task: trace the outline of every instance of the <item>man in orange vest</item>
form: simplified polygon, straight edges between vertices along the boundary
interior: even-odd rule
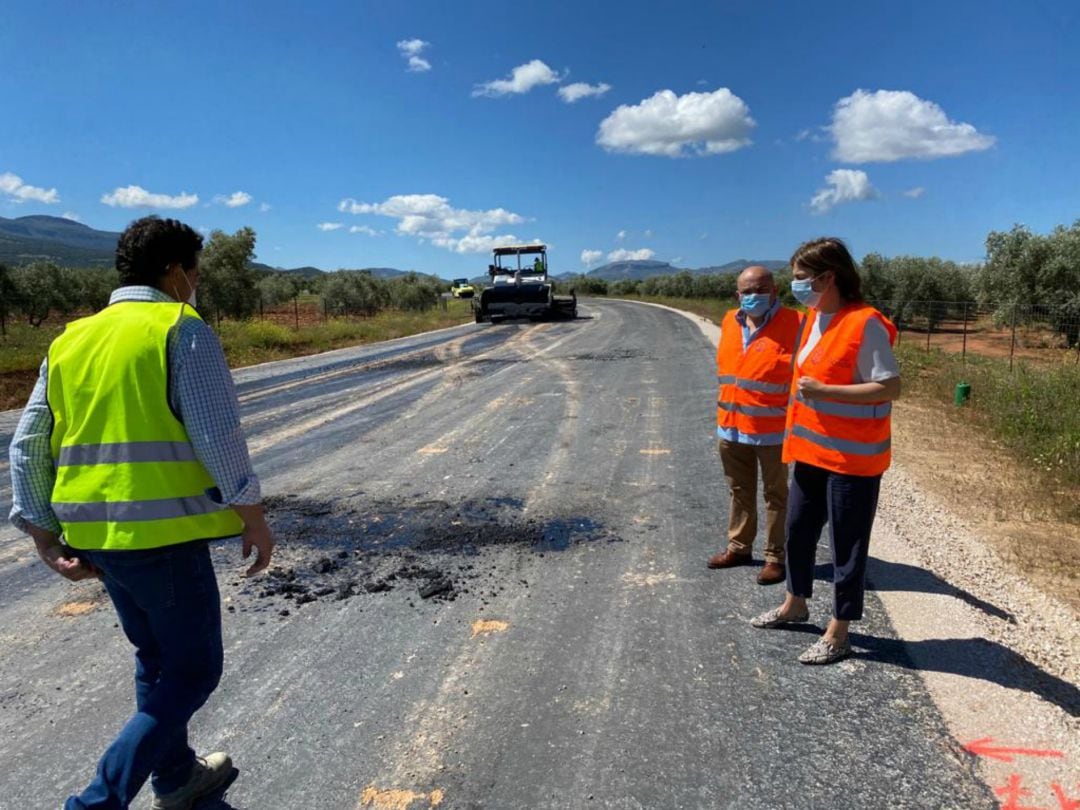
[[[781,455],[792,374],[792,355],[798,338],[800,315],[794,310],[780,305],[771,271],[758,265],[744,269],[736,281],[740,306],[728,312],[723,320],[717,354],[719,389],[717,418],[720,456],[731,493],[727,549],[709,558],[708,568],[723,568],[752,564],[752,545],[757,532],[757,471],[760,464],[766,507],[765,564],[756,579],[760,585],[774,584],[785,580],[785,516],[788,492],[788,472]]]

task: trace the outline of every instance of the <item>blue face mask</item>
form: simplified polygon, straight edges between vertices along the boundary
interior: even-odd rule
[[[809,308],[814,308],[819,304],[822,293],[812,290],[813,278],[806,279],[793,279],[791,285],[792,294],[799,303]]]
[[[750,293],[740,294],[740,308],[749,315],[759,317],[765,313],[769,308],[771,304],[771,298],[770,294]]]

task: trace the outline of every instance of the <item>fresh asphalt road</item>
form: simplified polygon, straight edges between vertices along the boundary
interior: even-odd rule
[[[237,371],[245,429],[281,541],[278,564],[300,574],[339,565],[356,576],[359,594],[300,603],[259,589],[281,578],[244,583],[235,542],[214,547],[225,606],[226,672],[220,687],[192,724],[197,748],[230,751],[241,773],[224,797],[202,807],[274,810],[380,808],[964,808],[997,806],[957,746],[903,655],[864,650],[840,665],[809,669],[795,660],[829,616],[831,593],[825,581],[811,605],[815,627],[792,631],[755,631],[747,620],[779,601],[783,588],[756,585],[753,569],[707,571],[704,561],[721,546],[727,501],[713,437],[715,385],[712,348],[691,321],[665,310],[631,303],[589,301],[576,322],[472,325],[388,343]],[[69,584],[49,574],[11,529],[0,529],[0,808],[53,808],[90,778],[98,755],[131,711],[131,653],[97,584]],[[419,599],[416,581],[368,592],[358,585],[379,580],[391,559],[453,576],[457,599]],[[860,639],[894,639],[880,602],[871,591]],[[0,441],[9,441],[14,418],[0,414]],[[6,514],[11,490],[4,480],[0,505]]]

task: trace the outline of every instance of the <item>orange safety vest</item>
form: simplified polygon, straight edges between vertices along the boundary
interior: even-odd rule
[[[854,384],[859,350],[867,322],[872,318],[878,319],[887,329],[892,344],[898,331],[885,316],[869,305],[856,303],[845,306],[836,313],[813,350],[802,364],[797,361],[791,388],[791,405],[787,419],[787,429],[783,446],[783,462],[799,461],[842,474],[865,476],[881,475],[889,466],[891,458],[891,402],[851,403],[825,399],[806,399],[799,394],[797,382],[800,377],[810,377],[828,385]],[[796,357],[807,342],[816,314],[812,309],[807,316]]]
[[[737,309],[729,311],[723,320],[717,358],[719,388],[717,416],[717,423],[720,428],[733,428],[746,435],[774,434],[779,438],[784,432],[792,372],[792,355],[798,334],[800,317],[798,311],[782,306],[744,350],[742,327],[736,318]]]

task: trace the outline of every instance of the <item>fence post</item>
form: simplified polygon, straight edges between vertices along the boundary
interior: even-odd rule
[[[294,296],[294,313],[295,327],[297,331],[299,328],[298,303],[298,296]]]
[[[933,325],[933,318],[934,302],[929,302],[927,312],[927,328],[926,351],[929,352]]]
[[[967,325],[968,317],[968,302],[965,300],[963,315],[963,331],[962,354],[962,362],[966,362]]]
[[[1017,305],[1013,304],[1012,313],[1011,338],[1010,351],[1010,372],[1014,371],[1013,370],[1015,345],[1016,341],[1017,311]]]

